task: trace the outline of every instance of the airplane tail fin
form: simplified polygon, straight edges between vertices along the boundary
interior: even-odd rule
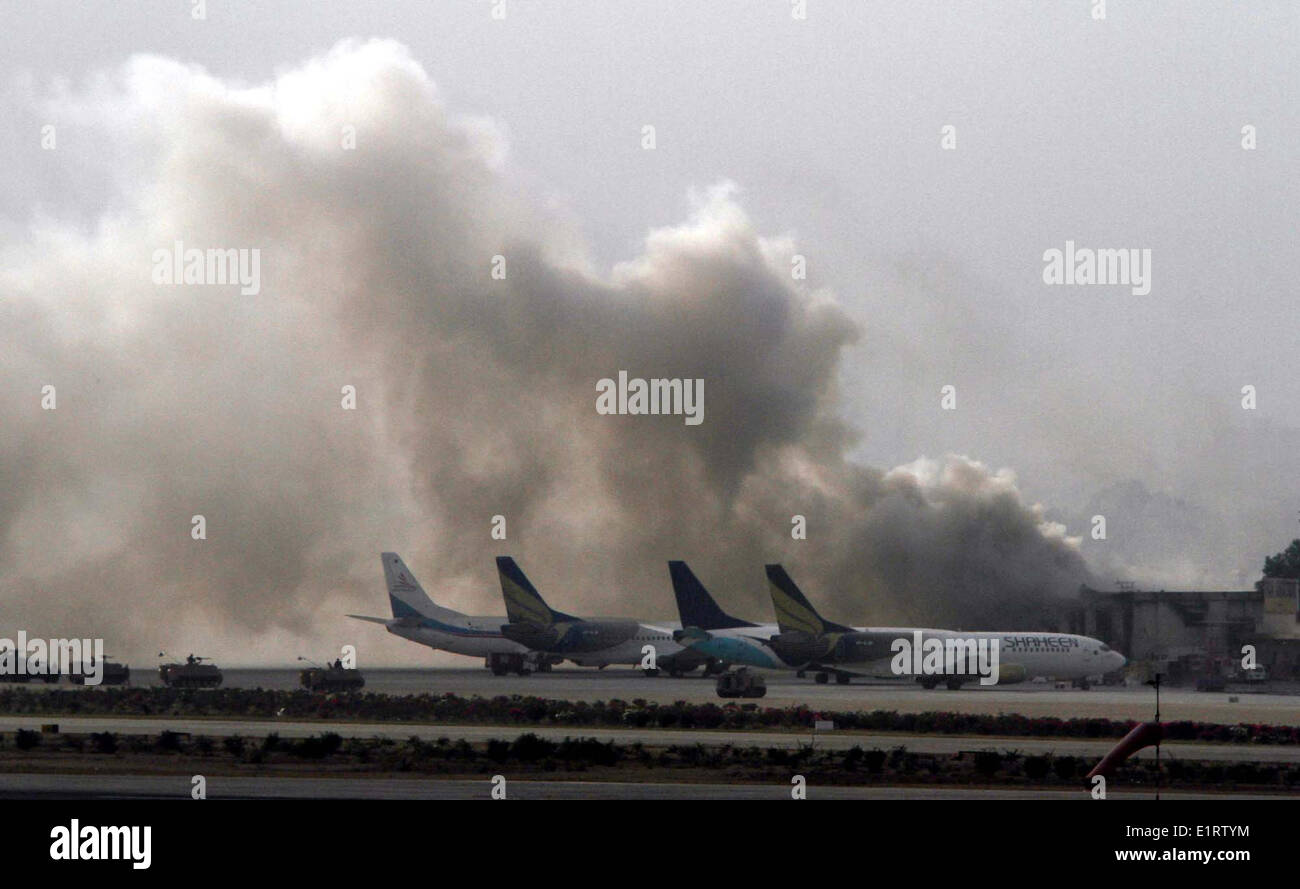
[[[682,627],[695,627],[705,631],[741,627],[753,627],[753,623],[730,616],[721,609],[684,561],[670,561],[668,564]]]
[[[416,578],[396,552],[384,552],[381,556],[389,598],[394,618],[409,618],[430,617],[458,613],[437,605],[425,592]]]
[[[771,596],[780,632],[800,632],[812,635],[822,635],[828,632],[839,632],[850,631],[848,627],[826,620],[819,615],[781,565],[771,564],[765,566]]]
[[[524,623],[542,626],[549,626],[562,621],[574,622],[578,619],[550,608],[542,598],[536,589],[511,557],[501,555],[496,559],[499,576],[508,617],[511,623]]]

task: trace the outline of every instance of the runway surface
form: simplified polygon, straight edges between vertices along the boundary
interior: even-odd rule
[[[770,747],[793,749],[813,743],[818,748],[843,750],[856,746],[885,749],[902,746],[913,752],[946,754],[978,750],[1017,751],[1023,754],[1048,754],[1099,759],[1115,745],[1117,739],[1029,738],[1003,738],[925,734],[830,732],[779,732],[629,728],[543,727],[306,721],[109,717],[0,717],[0,731],[11,732],[20,728],[37,729],[43,724],[55,723],[63,733],[113,732],[120,734],[157,734],[167,730],[217,737],[236,735],[256,739],[274,732],[285,738],[298,738],[332,732],[345,737],[438,740],[481,742],[496,738],[511,739],[528,732],[553,740],[583,737],[626,744],[639,743],[658,746],[696,744]],[[1162,758],[1262,762],[1300,762],[1300,745],[1214,744],[1194,742],[1169,742],[1161,747]],[[1135,758],[1155,757],[1153,748],[1136,753]]]
[[[491,780],[374,779],[226,777],[214,776],[207,779],[207,799],[410,799],[417,800],[490,799]],[[789,785],[628,783],[506,780],[506,799],[702,800],[745,799],[789,800],[792,792]],[[132,776],[0,774],[0,799],[121,799],[125,798],[190,799],[190,776]],[[1012,790],[960,787],[820,787],[811,782],[807,787],[807,799],[891,800],[1092,799],[1087,790]],[[1163,793],[1165,799],[1270,799],[1269,795]],[[1112,791],[1107,799],[1150,799],[1154,794]]]
[[[910,712],[1018,713],[1029,716],[1042,716],[1150,720],[1154,710],[1154,697],[1151,688],[1117,686],[1059,690],[1048,684],[1024,684],[1000,687],[968,687],[956,692],[941,688],[926,691],[910,681],[857,681],[848,685],[817,685],[811,677],[802,680],[789,673],[767,676],[768,694],[756,703],[763,707],[805,706],[832,711],[883,710]],[[563,670],[526,677],[495,677],[482,669],[429,671],[431,690],[467,695],[532,694],[544,697],[580,700],[637,699],[666,703],[677,701],[720,703],[712,679],[696,678],[645,677],[634,671]],[[1172,688],[1161,690],[1162,719],[1228,723],[1300,724],[1300,695],[1240,693],[1233,695]]]
[[[1153,716],[1154,698],[1150,688],[1111,686],[1082,690],[1030,683],[1003,687],[923,690],[909,681],[857,681],[847,686],[816,684],[812,678],[799,679],[789,673],[767,676],[768,695],[756,703],[764,707],[806,706],[820,710],[894,710],[900,712],[940,711],[989,714],[1008,713],[1039,716],[1148,720]],[[643,699],[656,702],[718,702],[713,680],[697,676],[674,679],[666,676],[646,677],[634,670],[559,669],[526,677],[510,676],[496,677],[480,666],[449,669],[364,670],[367,691],[393,694],[450,693],[465,696],[527,695],[572,700]],[[1254,688],[1232,693],[1203,693],[1181,688],[1166,688],[1161,693],[1162,719],[1203,721],[1232,724],[1237,722],[1300,725],[1300,694],[1260,693]],[[226,686],[293,690],[298,687],[298,671],[290,669],[226,670]],[[133,683],[157,685],[157,676],[145,670],[134,670]],[[66,684],[51,687],[37,681],[26,688],[68,688]]]

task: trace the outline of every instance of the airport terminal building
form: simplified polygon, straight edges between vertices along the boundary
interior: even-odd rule
[[[1126,589],[1111,592],[1082,587],[1079,606],[1069,616],[1070,631],[1099,638],[1128,656],[1137,671],[1159,672],[1175,683],[1189,683],[1215,677],[1240,678],[1243,645],[1255,645],[1257,662],[1269,679],[1300,681],[1300,580],[1283,578],[1263,578],[1255,589],[1236,591],[1153,591]]]

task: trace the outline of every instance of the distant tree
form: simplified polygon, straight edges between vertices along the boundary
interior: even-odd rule
[[[1265,558],[1263,572],[1265,577],[1296,579],[1300,577],[1300,539],[1296,539],[1282,552]]]

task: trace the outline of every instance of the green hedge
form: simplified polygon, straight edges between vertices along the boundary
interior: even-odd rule
[[[839,729],[930,734],[997,735],[1019,737],[1120,738],[1137,723],[1095,718],[1079,719],[939,712],[905,713],[885,710],[832,712],[800,706],[774,708],[748,703],[656,703],[643,700],[567,701],[528,696],[464,697],[455,695],[321,694],[304,690],[127,688],[38,690],[7,688],[0,690],[0,713],[19,715],[152,716],[350,720],[355,721],[594,727],[643,727],[719,729],[811,729],[815,718],[833,720]],[[1274,744],[1300,744],[1300,727],[1257,724],[1223,724],[1177,721],[1166,723],[1169,740]]]

